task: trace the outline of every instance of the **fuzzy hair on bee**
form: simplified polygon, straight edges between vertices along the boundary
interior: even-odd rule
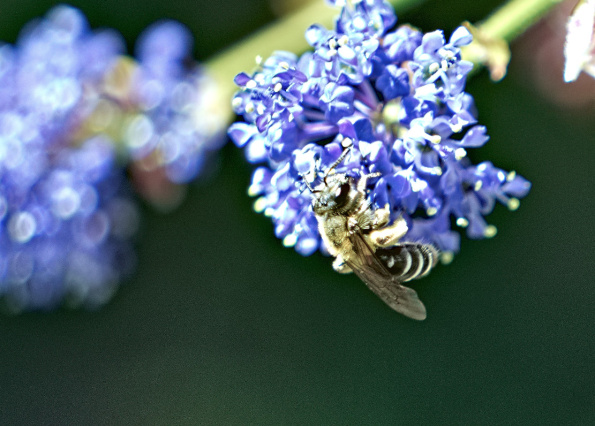
[[[426,319],[426,309],[415,291],[401,283],[425,276],[436,265],[438,257],[437,249],[431,245],[415,242],[400,242],[409,229],[406,222],[401,216],[390,224],[390,209],[388,205],[383,208],[374,209],[367,198],[367,180],[379,176],[379,173],[366,174],[358,178],[351,177],[344,173],[338,173],[334,170],[345,158],[350,151],[351,145],[348,140],[343,142],[344,149],[340,157],[328,168],[322,177],[322,183],[314,188],[305,178],[304,182],[312,194],[312,208],[318,221],[320,234],[334,260],[333,267],[337,272],[344,273],[354,272],[364,283],[392,309],[412,319],[421,320]]]

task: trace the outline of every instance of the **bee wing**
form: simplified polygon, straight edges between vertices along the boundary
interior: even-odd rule
[[[346,262],[360,279],[365,282],[367,286],[389,306],[396,311],[410,318],[423,321],[426,317],[426,311],[425,307],[414,290],[410,288],[403,286],[400,279],[392,273],[387,268],[374,253],[361,234],[356,233],[349,237],[355,254]]]

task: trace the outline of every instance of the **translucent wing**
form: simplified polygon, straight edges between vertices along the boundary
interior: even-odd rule
[[[401,284],[402,278],[390,271],[375,254],[369,246],[361,234],[356,233],[350,236],[350,240],[353,246],[354,254],[346,262],[360,279],[365,282],[367,286],[389,306],[396,311],[410,318],[423,321],[426,317],[426,311],[425,307],[414,290]]]

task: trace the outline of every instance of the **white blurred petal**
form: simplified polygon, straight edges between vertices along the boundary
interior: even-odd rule
[[[594,38],[595,12],[595,0],[582,0],[574,10],[568,21],[566,39],[564,50],[565,60],[564,78],[565,82],[572,82],[577,78],[581,71],[585,71],[589,70],[592,76],[595,65],[593,56]]]

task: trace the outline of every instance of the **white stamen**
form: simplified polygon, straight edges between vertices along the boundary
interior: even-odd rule
[[[469,221],[465,218],[463,217],[461,217],[456,220],[456,224],[460,227],[465,228],[469,225]]]
[[[454,259],[454,253],[451,251],[445,251],[440,253],[440,260],[442,264],[447,265],[451,263]]]
[[[492,238],[497,234],[497,230],[496,226],[492,225],[488,225],[485,229],[484,232],[484,236],[487,238]]]
[[[232,100],[232,107],[235,109],[241,107],[242,103],[243,102],[241,98],[237,97]]]
[[[463,128],[463,124],[461,123],[458,123],[451,125],[451,129],[454,133],[458,133],[461,132],[462,128]]]
[[[467,155],[466,150],[463,148],[459,148],[455,150],[455,157],[457,160],[461,160],[463,158]]]
[[[267,202],[265,197],[259,197],[254,203],[254,207],[253,205],[254,210],[258,213],[262,213],[266,208],[267,206]],[[250,190],[249,189],[249,193],[252,197],[252,194],[250,194]]]
[[[293,247],[297,243],[297,239],[298,240],[296,235],[292,233],[293,234],[289,234],[283,239],[282,244],[286,247]]]
[[[508,209],[511,211],[516,211],[520,206],[520,201],[516,198],[512,198],[508,200],[507,205]]]

